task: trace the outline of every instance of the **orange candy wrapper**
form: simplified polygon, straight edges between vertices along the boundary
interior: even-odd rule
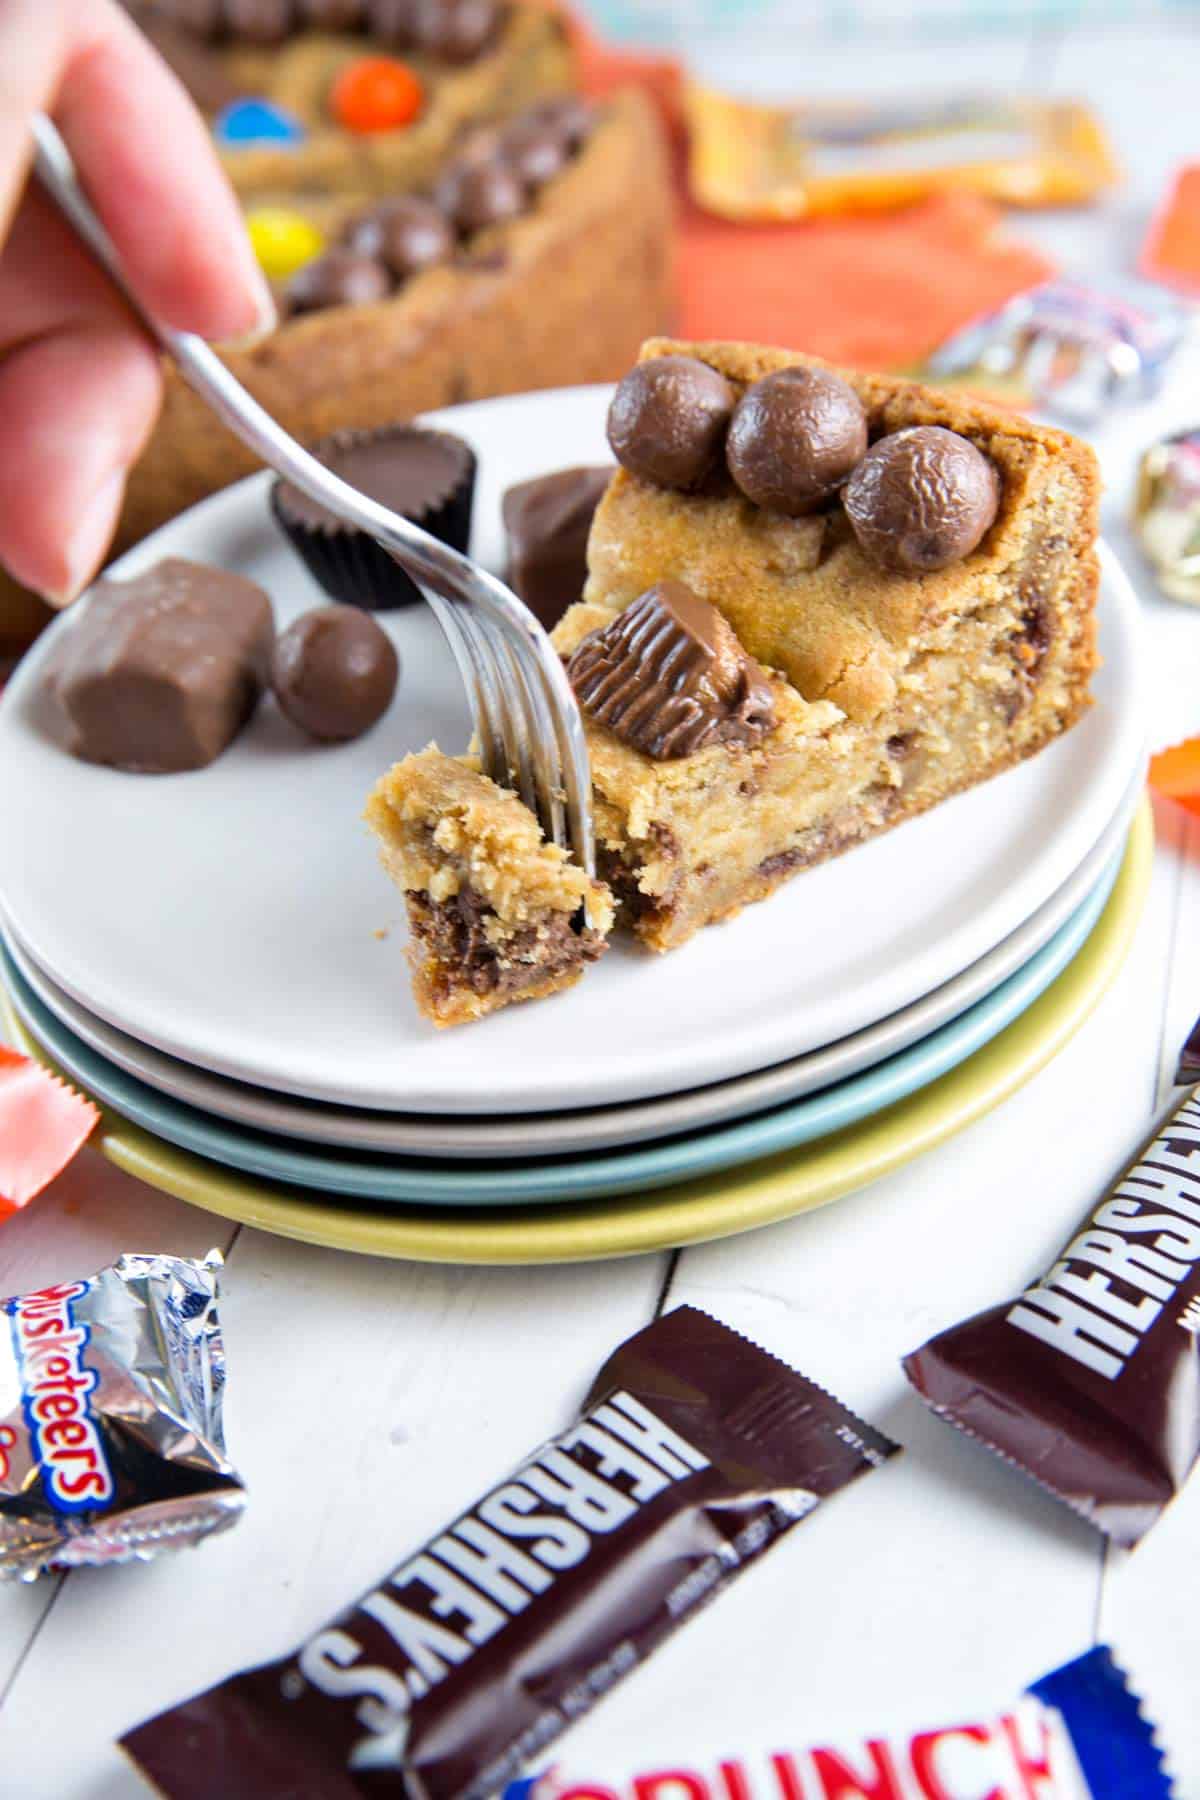
[[[689,184],[685,78],[680,60],[666,55],[609,48],[576,12],[548,0],[564,18],[571,33],[584,92],[599,100],[627,85],[638,85],[653,98],[675,151],[678,195],[676,335],[691,340],[728,338],[794,345],[837,362],[873,368],[914,368],[955,331],[1053,274],[1054,267],[1038,250],[1008,237],[999,206],[975,191],[935,191],[891,212],[811,218],[800,224],[770,219],[747,223],[719,216],[698,204]]]
[[[1160,795],[1173,800],[1200,817],[1200,737],[1192,737],[1151,757],[1149,773],[1150,786]]]
[[[1142,248],[1138,266],[1141,273],[1148,278],[1180,291],[1194,299],[1200,299],[1200,162],[1183,166],[1178,172],[1163,204],[1153,219]]]
[[[0,1044],[0,1219],[24,1206],[65,1168],[89,1136],[100,1116],[97,1107],[24,1056]]]
[[[1117,180],[1117,169],[1099,118],[1085,105],[1062,100],[1006,99],[978,93],[913,95],[904,99],[803,99],[789,105],[763,104],[690,83],[684,93],[691,138],[691,187],[701,205],[720,216],[751,221],[778,221],[888,209],[955,192],[973,192],[1014,206],[1086,204]]]

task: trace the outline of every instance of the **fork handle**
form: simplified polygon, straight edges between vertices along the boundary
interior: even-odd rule
[[[260,460],[323,506],[331,506],[393,552],[415,576],[452,600],[461,586],[463,569],[474,572],[468,560],[417,526],[398,517],[340,479],[301,446],[260,405],[201,337],[171,328],[148,311],[129,280],[119,252],[82,188],[71,154],[55,126],[45,115],[35,115],[32,122],[37,176],[155,340],[175,362],[186,381]]]

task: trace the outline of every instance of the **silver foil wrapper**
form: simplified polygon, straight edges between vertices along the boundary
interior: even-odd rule
[[[952,336],[929,360],[928,371],[932,379],[952,377],[986,385],[989,381],[1016,382],[1040,405],[1077,423],[1097,423],[1114,407],[1147,401],[1160,389],[1173,356],[1195,333],[1194,312],[1147,283],[1128,281],[1100,290],[1079,281],[1056,279],[1031,289]]]
[[[225,1455],[222,1424],[225,1365],[217,1308],[217,1277],[223,1258],[214,1250],[203,1261],[131,1253],[96,1275],[0,1301],[0,1577],[32,1579],[46,1570],[150,1558],[162,1549],[190,1544],[237,1521],[245,1503],[245,1488]]]
[[[1131,523],[1142,547],[1153,566],[1161,589],[1171,598],[1190,604],[1200,604],[1200,427],[1172,435],[1150,446],[1141,457]]]

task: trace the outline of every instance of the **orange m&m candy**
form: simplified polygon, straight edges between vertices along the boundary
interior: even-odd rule
[[[364,134],[395,129],[411,123],[421,111],[424,89],[416,74],[403,62],[389,58],[362,58],[344,68],[333,85],[330,103],[334,118],[348,130]]]

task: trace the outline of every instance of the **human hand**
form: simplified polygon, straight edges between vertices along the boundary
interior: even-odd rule
[[[99,566],[116,526],[127,472],[147,440],[160,402],[159,356],[129,310],[34,182],[25,186],[31,157],[30,118],[37,110],[51,113],[73,154],[82,179],[147,309],[168,324],[219,341],[246,340],[270,330],[275,312],[205,126],[178,83],[114,0],[0,0],[0,561],[15,578],[60,607],[74,597]]]

